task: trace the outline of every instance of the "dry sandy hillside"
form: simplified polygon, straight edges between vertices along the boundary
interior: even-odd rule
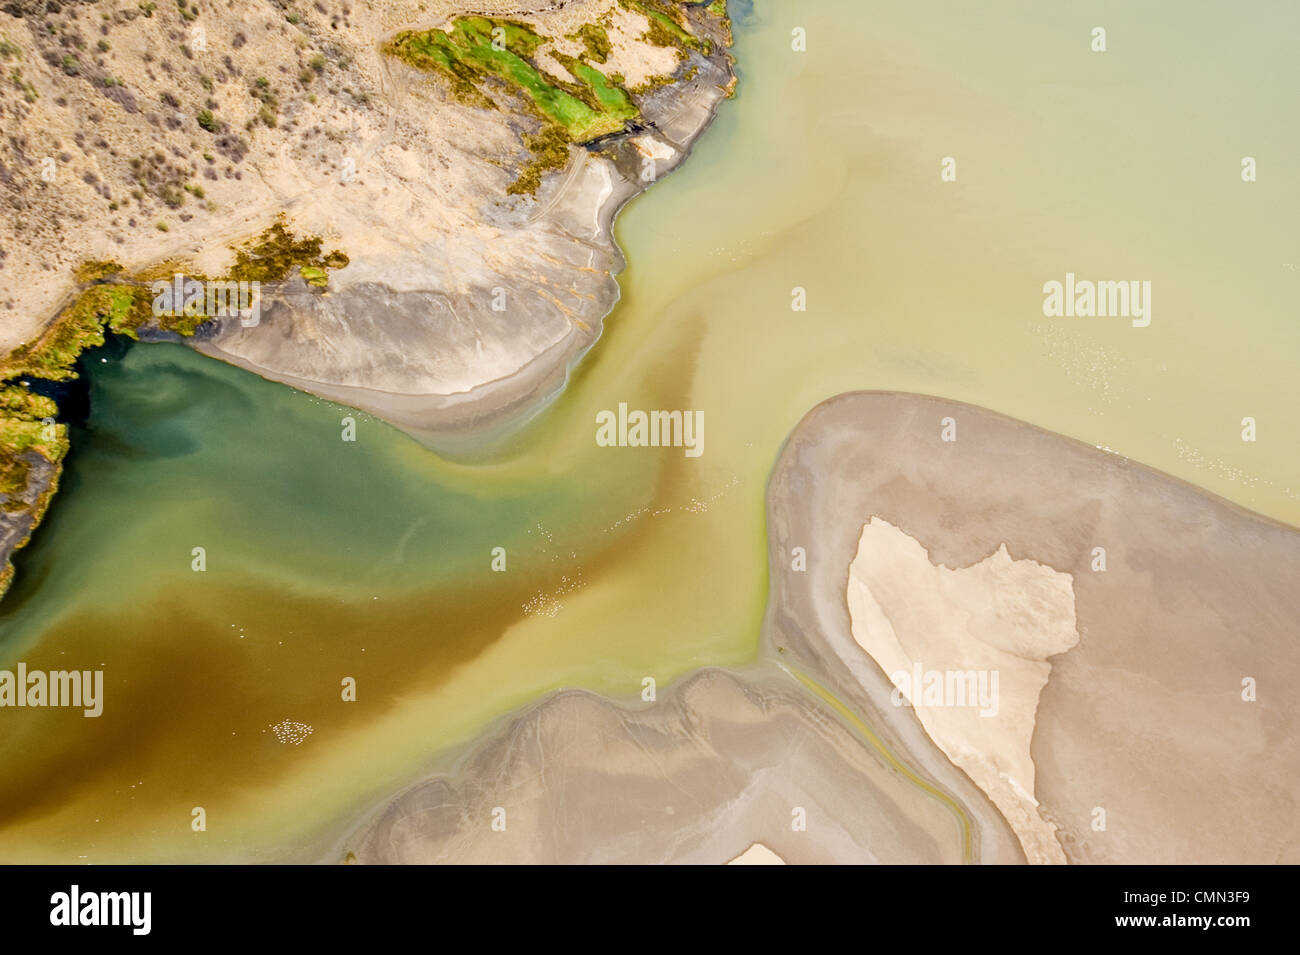
[[[386,122],[375,101],[383,96],[384,70],[377,48],[381,37],[424,16],[408,3],[283,4],[251,2],[146,3],[126,2],[31,2],[6,2],[0,20],[5,81],[0,97],[5,133],[0,149],[0,260],[5,279],[0,311],[0,345],[10,347],[36,333],[72,288],[74,267],[86,259],[115,259],[130,267],[190,256],[252,231],[293,197],[276,190],[279,169],[323,183],[335,178],[349,146],[375,138]],[[437,17],[446,4],[433,4],[426,16]]]
[[[1,112],[5,130],[0,156],[0,347],[10,348],[36,334],[74,290],[73,271],[83,261],[112,259],[132,269],[175,259],[211,275],[230,265],[230,242],[259,233],[285,210],[292,224],[346,250],[354,261],[339,287],[364,283],[440,295],[447,310],[476,286],[499,287],[512,271],[544,275],[538,264],[548,254],[557,268],[545,276],[562,290],[572,269],[587,268],[556,229],[525,228],[547,210],[539,197],[506,193],[533,157],[526,140],[546,119],[505,82],[486,83],[486,98],[459,95],[445,75],[413,69],[381,48],[402,30],[445,27],[468,10],[463,2],[252,2],[227,0],[162,3],[111,0],[83,3],[13,0],[0,13]],[[686,13],[715,32],[714,61],[725,47],[726,19],[664,0],[577,0],[537,3],[480,0],[472,12],[524,23],[545,41],[529,57],[549,82],[575,83],[564,64],[581,57],[636,95],[646,117],[665,108],[650,101],[676,77],[698,78],[704,58],[689,37],[681,49],[651,20],[664,9],[692,29]],[[563,336],[553,323],[526,330],[523,352],[498,343],[484,351],[495,363],[481,371],[453,363],[435,372],[427,355],[420,388],[456,391],[513,370]],[[284,374],[403,391],[361,353],[370,343],[363,334],[332,359],[343,371],[333,376],[312,365],[321,355],[281,357]],[[225,351],[250,363],[267,362],[266,345],[238,341]],[[589,55],[581,30],[599,26],[599,49]],[[578,283],[577,295],[596,298],[606,290]],[[406,335],[447,331],[436,322]],[[522,302],[510,312],[522,324],[528,319]],[[580,218],[595,223],[597,210],[582,208]]]
[[[289,272],[264,278],[259,322],[203,312],[197,328],[165,325],[206,353],[304,390],[370,411],[440,448],[515,422],[563,383],[571,362],[595,341],[618,292],[614,275],[624,263],[609,231],[618,207],[680,163],[731,89],[730,26],[722,0],[704,6],[672,0],[503,0],[407,2],[177,0],[13,1],[0,5],[0,353],[0,570],[0,588],[9,578],[3,559],[31,533],[56,484],[67,433],[21,379],[69,377],[78,354],[129,315],[128,335],[146,330],[148,278],[177,273],[217,280],[234,276],[237,254],[282,219],[288,235],[330,251],[329,277],[308,275],[308,256],[271,255],[290,262]]]

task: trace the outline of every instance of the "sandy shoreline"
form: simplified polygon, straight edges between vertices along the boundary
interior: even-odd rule
[[[384,44],[412,29],[447,29],[468,10],[454,0],[437,0],[417,10],[387,1],[338,16],[316,9],[288,19],[272,4],[210,14],[205,29],[228,28],[234,47],[188,50],[182,67],[154,55],[164,18],[127,4],[104,15],[106,40],[67,70],[52,69],[39,52],[50,43],[34,16],[11,23],[15,47],[34,84],[14,121],[53,139],[55,178],[13,142],[0,167],[0,188],[15,214],[0,225],[0,269],[10,276],[10,295],[0,300],[0,340],[9,348],[33,337],[61,314],[80,262],[111,259],[130,272],[167,264],[177,271],[214,276],[228,273],[237,244],[258,235],[282,213],[295,234],[315,235],[350,258],[321,295],[295,280],[266,299],[257,325],[216,318],[202,327],[199,351],[261,375],[377,415],[426,443],[453,449],[517,425],[562,388],[569,369],[595,341],[620,292],[614,277],[626,264],[610,230],[620,207],[682,162],[734,84],[726,14],[695,5],[681,10],[681,26],[655,34],[650,14],[612,0],[527,5],[498,0],[473,5],[477,15],[510,17],[528,25],[541,44],[530,54],[540,75],[564,85],[571,64],[591,60],[615,81],[626,102],[600,129],[627,129],[597,137],[566,127],[567,167],[549,170],[514,190],[539,156],[531,140],[557,122],[522,92],[488,80],[476,98],[458,93],[445,74],[413,66]],[[95,27],[72,13],[64,26],[72,34]],[[36,230],[16,210],[37,214]]]
[[[845,725],[825,718],[816,702],[774,666],[767,664],[736,671],[705,668],[661,690],[655,704],[614,702],[582,690],[563,690],[498,721],[474,743],[440,760],[445,767],[375,809],[359,830],[332,849],[325,860],[373,863],[713,864],[735,859],[758,841],[791,863],[955,863],[961,861],[961,835],[949,810],[937,801],[921,797]]]
[[[404,27],[448,27],[466,11],[453,0],[438,0],[414,24],[401,4],[367,8],[343,35],[322,9],[289,22],[273,5],[229,16],[238,45],[216,65],[214,50],[178,75],[166,59],[157,66],[183,89],[161,95],[175,109],[191,93],[207,104],[193,117],[180,112],[164,126],[126,87],[158,95],[151,38],[162,18],[128,8],[103,17],[116,43],[101,42],[94,68],[112,76],[113,106],[83,84],[91,65],[53,71],[35,55],[46,35],[22,17],[13,24],[21,43],[5,51],[40,69],[30,100],[14,115],[47,132],[68,131],[78,150],[59,153],[57,178],[35,185],[33,160],[17,148],[23,167],[16,176],[0,156],[0,198],[13,198],[8,211],[37,208],[54,228],[33,231],[14,217],[0,223],[0,264],[16,294],[0,302],[0,340],[12,347],[68,317],[88,259],[131,271],[167,264],[177,274],[228,275],[238,246],[282,215],[291,228],[347,255],[347,266],[331,270],[328,292],[310,288],[300,276],[267,290],[258,321],[245,326],[238,317],[212,318],[187,342],[202,353],[311,394],[371,413],[446,454],[479,454],[535,415],[563,389],[570,371],[597,339],[621,292],[615,276],[627,264],[611,232],[618,212],[630,199],[681,164],[734,85],[729,19],[698,6],[685,10],[680,42],[650,36],[651,19],[612,0],[580,0],[554,8],[488,3],[536,28],[538,68],[554,79],[583,57],[593,57],[617,83],[630,109],[614,122],[628,131],[594,140],[564,132],[569,164],[540,176],[519,195],[511,191],[538,158],[529,143],[551,121],[520,91],[467,102],[441,72],[418,69],[382,47]],[[0,549],[4,581],[12,551],[35,524],[12,521]],[[66,113],[71,99],[108,137],[91,142]],[[133,183],[137,208],[122,210],[122,179]],[[595,30],[603,47],[584,51],[579,29]],[[301,59],[296,87],[278,76]],[[85,225],[75,230],[56,228],[63,215]],[[18,256],[9,257],[5,241],[21,236]],[[242,136],[231,124],[246,115]]]
[[[325,297],[296,296],[270,305],[256,329],[225,321],[193,345],[200,351],[268,378],[373,414],[442,452],[469,451],[526,422],[562,391],[571,370],[594,344],[621,294],[615,276],[627,263],[613,236],[614,221],[628,202],[680,166],[711,122],[734,81],[729,54],[723,48],[708,57],[696,52],[677,69],[681,79],[644,95],[642,128],[602,140],[597,151],[573,147],[570,167],[547,178],[531,207],[489,209],[486,196],[478,212],[485,219],[468,234],[486,228],[484,249],[507,240],[519,247],[519,255],[474,276],[467,272],[458,291],[424,284],[435,277],[439,248],[417,239],[390,253],[380,269],[362,260],[331,277],[332,291]],[[373,225],[358,224],[354,230],[345,229],[342,244],[353,249],[378,237]],[[489,303],[503,293],[510,307],[496,315]],[[652,156],[655,178],[644,182],[642,174]],[[388,274],[401,278],[401,287],[389,285]],[[418,237],[417,222],[407,228]]]

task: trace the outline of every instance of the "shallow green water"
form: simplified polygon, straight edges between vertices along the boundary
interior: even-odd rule
[[[171,346],[138,347],[92,371],[94,411],[51,512],[0,611],[0,665],[104,667],[108,691],[103,718],[33,710],[0,713],[0,859],[310,858],[353,813],[415,777],[436,751],[549,688],[575,684],[630,697],[646,674],[665,682],[698,665],[752,658],[765,596],[763,485],[783,439],[814,403],[848,389],[925,391],[979,404],[1124,453],[1282,520],[1300,524],[1300,453],[1286,416],[1300,405],[1294,303],[1300,269],[1294,234],[1300,149],[1279,91],[1296,89],[1295,15],[1286,5],[1181,5],[1176,28],[1164,6],[1116,3],[1056,14],[1039,5],[846,3],[769,4],[737,30],[742,86],[681,170],[632,204],[617,228],[629,261],[622,302],[564,394],[490,464],[445,463],[380,422],[358,415],[358,441],[340,440],[342,409]],[[1153,281],[1153,323],[1143,330],[1116,319],[1044,319],[1041,285],[1069,270],[1086,277]],[[595,447],[594,414],[618,405],[705,412],[705,453]],[[269,727],[288,719],[314,728],[301,746],[279,742]],[[1088,30],[1107,25],[1111,52],[1089,53]],[[1260,157],[1260,182],[1240,182],[1240,156]],[[1260,441],[1240,442],[1242,416],[1260,420]],[[958,158],[958,182],[940,182],[940,159]],[[792,26],[808,29],[808,53],[790,51]],[[208,809],[208,832],[190,831],[191,807]],[[358,702],[340,701],[342,677],[358,679]],[[808,311],[791,312],[791,287],[807,289]],[[507,572],[489,569],[495,546],[507,548]],[[190,570],[194,546],[206,548],[207,571]]]

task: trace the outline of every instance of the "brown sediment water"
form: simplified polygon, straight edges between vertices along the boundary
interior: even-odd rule
[[[92,369],[94,413],[75,441],[64,484],[0,608],[0,667],[104,669],[104,716],[90,720],[73,710],[0,709],[0,860],[13,861],[312,859],[368,806],[416,778],[440,750],[468,739],[493,718],[562,685],[631,697],[648,674],[663,684],[698,666],[739,664],[754,657],[766,593],[763,488],[785,436],[809,409],[834,393],[867,388],[935,394],[980,405],[1124,454],[1287,523],[1300,524],[1300,453],[1284,417],[1300,404],[1300,336],[1290,318],[1300,272],[1293,240],[1300,152],[1276,91],[1296,88],[1293,11],[1264,6],[1228,34],[1211,5],[1183,5],[1176,25],[1124,3],[1054,14],[1028,3],[969,10],[957,4],[772,3],[736,18],[740,87],[684,166],[625,210],[616,231],[631,266],[620,278],[624,297],[562,396],[487,461],[447,463],[380,422],[357,414],[358,441],[341,441],[343,409],[171,346],[142,346]],[[630,408],[703,411],[704,454],[688,459],[679,448],[600,448],[594,440],[597,411]],[[1152,320],[1044,317],[1042,286],[1065,277],[1152,282]],[[273,727],[285,720],[312,727],[301,743],[281,742]],[[1088,31],[1106,25],[1110,51],[1092,54]],[[1240,181],[1245,155],[1259,158],[1259,182]],[[1240,420],[1257,419],[1258,441],[1242,442]],[[357,702],[340,700],[342,678],[357,679]],[[808,52],[790,50],[794,27],[807,29]],[[493,547],[506,548],[507,571],[491,570]],[[941,180],[941,160],[956,158],[957,181]],[[205,547],[207,571],[191,570],[193,547]],[[190,829],[196,806],[207,810],[207,831]],[[807,311],[791,310],[793,288],[806,290]]]

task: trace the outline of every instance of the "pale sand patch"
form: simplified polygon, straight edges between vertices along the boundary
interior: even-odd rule
[[[786,861],[761,842],[754,843],[740,855],[730,860],[726,865],[786,865]]]
[[[649,27],[649,20],[640,13],[617,6],[612,5],[606,19],[608,25],[606,30],[612,49],[603,68],[608,74],[618,73],[624,76],[629,86],[636,87],[655,76],[670,73],[675,68],[676,52],[666,47],[656,47],[638,42]]]
[[[639,152],[645,157],[656,160],[671,160],[676,158],[677,150],[669,144],[649,137],[644,137],[637,140],[635,144]]]
[[[1011,825],[1031,863],[1065,863],[1065,856],[1055,837],[1056,827],[1038,815],[1034,797],[1035,769],[1029,752],[1039,694],[1049,679],[1049,656],[1067,651],[1077,643],[1072,576],[1031,560],[1012,560],[1004,545],[980,562],[956,570],[932,563],[923,545],[888,522],[874,516],[862,529],[857,554],[851,565],[847,594],[853,637],[899,688],[900,705],[911,703],[922,725],[943,751],[986,792]],[[949,672],[972,675],[981,685],[953,684],[964,696],[948,699],[928,681],[933,673],[942,678]],[[924,679],[917,685],[917,666]]]

